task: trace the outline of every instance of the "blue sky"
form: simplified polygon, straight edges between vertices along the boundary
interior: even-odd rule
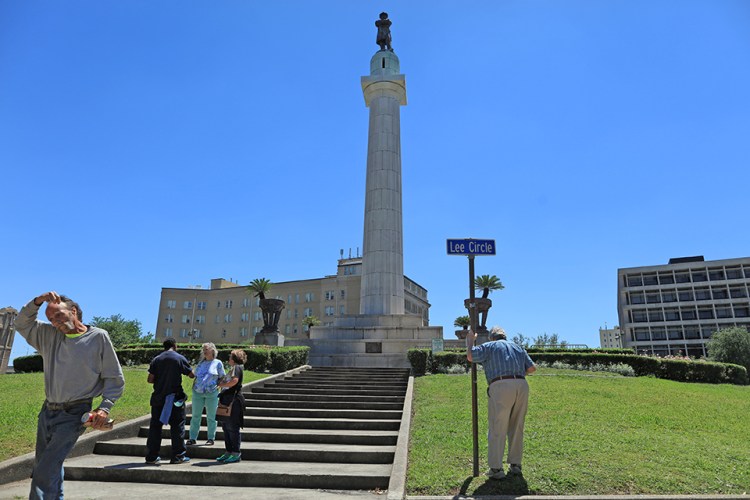
[[[405,273],[429,290],[432,325],[443,325],[445,338],[454,338],[452,323],[468,294],[467,258],[446,256],[445,238],[495,238],[498,256],[476,258],[476,274],[498,274],[507,288],[496,293],[488,322],[527,336],[556,333],[569,342],[598,346],[598,327],[617,324],[616,274],[619,267],[665,264],[670,257],[704,255],[709,260],[750,256],[746,195],[750,174],[750,3],[744,0],[432,1],[387,2],[357,1],[66,1],[6,0],[0,3],[0,167],[3,177],[0,305],[17,307],[49,289],[68,294],[81,303],[86,319],[118,313],[142,321],[145,331],[154,331],[161,287],[208,286],[211,278],[222,277],[246,283],[259,276],[282,282],[333,274],[340,249],[362,247],[367,115],[359,81],[376,49],[374,19],[385,9],[392,20],[393,45],[407,80],[408,106],[401,108]],[[26,354],[27,346],[17,335],[14,356]]]

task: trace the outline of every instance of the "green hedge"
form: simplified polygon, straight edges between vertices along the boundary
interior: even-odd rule
[[[676,359],[667,359],[645,356],[594,353],[536,353],[531,356],[534,361],[544,361],[551,364],[557,361],[572,364],[592,365],[597,363],[604,364],[613,364],[622,363],[631,366],[634,370],[637,376],[653,376],[659,378],[685,382],[748,384],[748,374],[746,369],[738,365],[711,362]]]
[[[14,358],[13,363],[13,368],[16,373],[20,373],[39,372],[43,371],[43,358],[39,353],[34,355],[31,355]]]
[[[677,359],[666,359],[622,353],[621,354],[588,350],[581,352],[572,349],[555,352],[528,352],[534,361],[543,361],[551,364],[557,361],[570,364],[592,365],[597,364],[609,365],[622,363],[632,367],[637,376],[648,376],[684,382],[727,383],[745,385],[749,383],[747,370],[739,365],[702,361],[693,361]],[[430,349],[410,349],[407,354],[415,375],[423,375],[427,372],[434,372],[455,364],[467,364],[464,350],[450,350],[433,354]]]

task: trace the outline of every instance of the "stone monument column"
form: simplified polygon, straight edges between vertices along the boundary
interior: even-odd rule
[[[406,89],[405,76],[400,73],[399,58],[391,50],[380,50],[372,58],[370,64],[370,75],[360,78],[366,104],[370,108],[369,120],[362,273],[360,299],[360,315],[404,315],[404,296],[401,173],[400,118],[400,106],[406,105]]]

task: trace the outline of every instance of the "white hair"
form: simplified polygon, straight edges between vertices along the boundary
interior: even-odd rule
[[[507,337],[505,331],[502,327],[498,326],[493,326],[491,330],[490,329],[489,338],[492,340],[507,340]]]

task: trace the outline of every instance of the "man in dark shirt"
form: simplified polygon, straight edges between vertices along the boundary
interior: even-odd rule
[[[176,351],[176,341],[170,337],[163,342],[164,351],[153,359],[149,368],[148,382],[154,384],[154,390],[151,397],[151,417],[147,442],[146,464],[156,464],[160,462],[159,452],[161,446],[163,425],[169,424],[171,440],[171,458],[170,463],[174,464],[188,462],[184,438],[186,395],[182,388],[182,374],[194,378],[191,367],[187,359]]]

